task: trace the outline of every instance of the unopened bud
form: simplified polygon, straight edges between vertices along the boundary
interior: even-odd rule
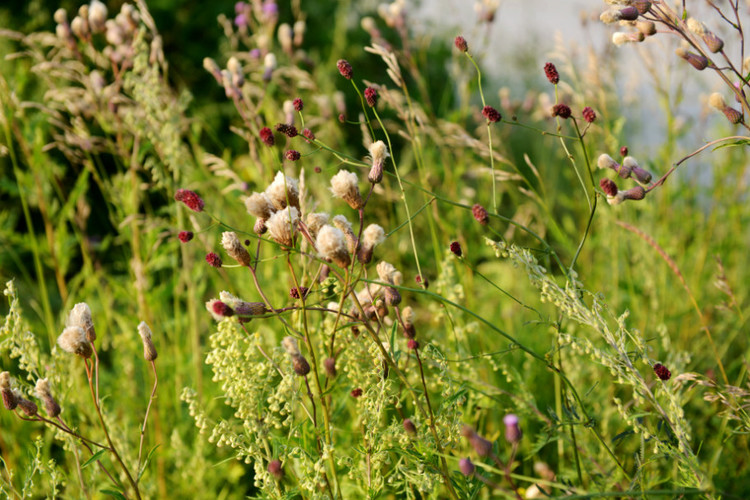
[[[683,48],[678,48],[675,52],[675,54],[682,58],[692,65],[696,69],[700,71],[704,70],[708,66],[708,62],[707,58],[701,55],[690,52]]]
[[[300,376],[305,376],[309,373],[311,369],[309,364],[305,357],[301,355],[293,357],[292,361],[293,369],[296,374]]]
[[[60,406],[52,395],[47,379],[39,379],[36,384],[35,389],[36,396],[44,402],[46,412],[50,418],[56,418],[61,412],[61,408]]]
[[[503,421],[506,427],[505,432],[505,437],[508,442],[514,444],[520,442],[522,436],[522,432],[519,426],[519,421],[518,417],[514,414],[509,414],[504,417]]]
[[[390,306],[395,306],[401,303],[402,298],[398,290],[392,287],[386,287],[384,291],[385,303]]]
[[[468,458],[463,458],[459,460],[459,468],[462,474],[468,477],[474,476],[475,471],[475,467],[471,460],[467,457]]]
[[[416,427],[412,420],[407,418],[408,419],[404,419],[403,423],[403,427],[406,432],[410,435],[412,436],[416,435],[417,431]]]
[[[150,328],[143,320],[138,326],[138,332],[142,339],[144,354],[144,359],[147,361],[152,362],[157,359],[158,355],[152,340],[152,333]]]
[[[282,480],[284,475],[282,464],[279,459],[274,459],[269,462],[267,469],[273,478],[278,481]]]
[[[33,402],[23,398],[19,396],[18,401],[18,407],[29,417],[37,415],[38,411],[37,405]]]
[[[334,378],[337,374],[336,367],[336,360],[332,357],[328,357],[323,361],[323,365],[327,376],[330,378]]]
[[[17,407],[18,403],[18,399],[16,395],[12,390],[10,386],[10,376],[9,372],[5,371],[5,372],[0,373],[0,391],[2,394],[2,398],[4,407],[8,410],[13,410]]]

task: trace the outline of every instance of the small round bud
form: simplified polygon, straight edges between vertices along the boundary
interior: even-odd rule
[[[514,414],[509,414],[504,417],[503,421],[506,427],[505,432],[505,437],[508,442],[514,444],[520,442],[522,436],[522,432],[519,426],[519,421],[518,417]]]
[[[419,343],[414,339],[409,339],[407,342],[407,347],[411,350],[417,350],[419,347]]]
[[[178,189],[174,196],[174,200],[183,202],[187,207],[196,212],[201,212],[204,207],[204,202],[195,192],[185,189]]]
[[[485,106],[482,110],[482,115],[486,118],[489,123],[495,123],[501,120],[502,118],[501,114],[494,108],[490,106]]]
[[[627,146],[622,146],[619,151],[621,156],[626,157],[624,156],[628,156],[628,153],[629,151]]]
[[[584,119],[587,123],[593,123],[596,119],[596,114],[592,108],[587,106],[582,110],[582,114]]]
[[[489,217],[486,209],[478,204],[474,204],[472,208],[472,214],[475,219],[483,226],[488,224]]]
[[[377,90],[371,87],[367,87],[364,91],[364,96],[367,103],[369,107],[376,107],[378,99],[378,95]]]
[[[398,290],[392,287],[386,287],[384,291],[385,303],[389,306],[395,306],[401,303],[402,298]]]
[[[290,151],[286,151],[285,156],[289,161],[297,161],[301,158],[301,154],[298,151],[294,150],[288,150]]]
[[[600,186],[603,191],[609,196],[616,196],[618,191],[617,184],[616,186],[615,182],[607,178],[602,178],[600,181]]]
[[[453,241],[452,243],[451,241],[449,248],[452,253],[458,257],[462,257],[462,249],[460,245],[457,241]]]
[[[474,475],[475,471],[475,467],[471,460],[467,457],[468,458],[463,458],[459,460],[459,469],[464,476],[470,477]]]
[[[152,333],[150,328],[143,320],[138,326],[138,332],[142,339],[144,354],[144,360],[151,362],[158,358],[158,354],[152,340]]]
[[[323,361],[323,365],[327,376],[330,378],[334,378],[337,374],[336,367],[336,360],[332,357],[328,357]]]
[[[566,119],[571,116],[571,110],[569,106],[562,103],[560,103],[553,106],[552,111],[552,116],[555,117],[559,116],[561,118]]]
[[[308,142],[313,141],[316,139],[315,135],[310,129],[307,128],[303,129],[302,134],[308,141]]]
[[[555,84],[559,83],[559,74],[554,64],[550,62],[547,62],[544,67],[544,71],[546,76],[550,83]]]
[[[284,134],[290,138],[294,138],[298,135],[298,131],[296,127],[292,125],[282,123],[278,123],[275,127],[277,131]]]
[[[263,127],[259,132],[259,136],[262,142],[269,147],[275,145],[275,139],[272,130],[268,127]]]
[[[298,288],[296,287],[291,288],[289,292],[290,297],[295,299],[306,298],[309,293],[309,288],[303,286]]]
[[[213,267],[217,268],[221,268],[222,266],[222,260],[219,255],[213,252],[209,252],[206,256],[205,259],[207,263]]]
[[[37,415],[38,411],[37,405],[33,402],[25,399],[19,396],[18,401],[18,407],[22,410],[25,415],[31,417]]]
[[[298,112],[300,112],[303,110],[304,106],[303,102],[301,98],[295,98],[293,101],[293,105],[294,109]]]
[[[182,243],[186,243],[192,240],[194,236],[193,232],[187,231],[180,231],[178,234],[178,238]]]
[[[669,369],[660,363],[656,363],[653,367],[655,373],[661,381],[668,381],[671,377],[671,373]]]
[[[267,467],[269,474],[277,481],[283,480],[284,475],[281,460],[275,459],[270,461]]]
[[[455,46],[459,51],[463,52],[467,52],[468,50],[468,44],[464,37],[459,35],[455,38],[454,42]]]
[[[351,64],[347,61],[343,59],[337,60],[337,67],[341,75],[346,79],[351,80],[353,74],[353,70]]]
[[[356,399],[362,396],[363,392],[362,388],[354,388],[350,393],[351,396]]]
[[[307,360],[301,355],[293,357],[292,361],[293,369],[296,374],[300,376],[306,376],[310,371],[310,366]]]
[[[407,418],[403,420],[403,427],[406,432],[410,435],[413,436],[417,434],[417,430],[415,425],[411,419]]]

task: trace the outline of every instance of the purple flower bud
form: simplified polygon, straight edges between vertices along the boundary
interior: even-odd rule
[[[475,471],[475,467],[471,460],[467,457],[468,458],[463,458],[459,460],[459,468],[462,474],[468,477],[474,476]]]
[[[518,417],[514,414],[509,414],[504,417],[503,421],[506,428],[505,433],[505,437],[508,442],[514,444],[520,442],[522,436],[522,432],[519,426],[519,421]]]

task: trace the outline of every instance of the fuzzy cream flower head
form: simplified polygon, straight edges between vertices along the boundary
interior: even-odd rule
[[[153,343],[152,336],[152,331],[148,325],[145,321],[141,321],[138,326],[138,332],[142,339],[144,356],[144,360],[151,362],[155,360],[158,356],[158,354]]]
[[[710,95],[709,100],[709,105],[722,112],[727,106],[726,102],[721,93],[715,92]]]
[[[57,340],[58,345],[65,351],[74,354],[78,355],[84,358],[89,358],[92,354],[92,349],[85,332],[80,326],[67,326]]]
[[[351,259],[347,247],[346,239],[343,232],[339,229],[329,225],[325,225],[319,231],[316,242],[316,246],[322,257],[333,262],[338,266],[342,268],[348,267],[351,262]]]
[[[221,291],[219,295],[220,301],[224,303],[232,309],[236,315],[246,317],[264,314],[267,310],[264,303],[260,302],[247,302],[233,295],[227,291]]]
[[[250,265],[251,261],[250,254],[242,244],[235,232],[223,232],[221,243],[228,255],[234,259],[241,265],[246,267]]]
[[[321,212],[322,213],[311,213],[307,215],[305,222],[306,225],[311,238],[316,239],[318,233],[322,227],[328,223],[330,217],[329,214]]]
[[[385,261],[381,261],[376,268],[378,275],[381,281],[392,284],[398,285],[401,281],[400,272],[391,264]]]
[[[296,357],[302,355],[299,349],[297,340],[291,336],[286,336],[282,341],[282,346],[287,354],[293,357]]]
[[[600,15],[600,21],[606,24],[612,24],[620,20],[623,17],[618,9],[609,9],[605,11]]]
[[[245,205],[248,213],[260,219],[266,220],[274,213],[274,207],[266,194],[267,193],[261,193],[253,192],[245,201]]]
[[[273,182],[268,187],[265,192],[268,199],[276,210],[284,209],[288,205],[299,209],[299,185],[297,180],[284,176],[283,172],[278,172],[275,177]]]
[[[101,32],[104,30],[108,12],[105,4],[98,0],[93,0],[90,5],[88,15],[88,21],[92,32],[97,33]]]
[[[294,237],[296,233],[299,219],[299,211],[294,207],[288,207],[275,213],[267,220],[266,224],[270,237],[278,243],[287,247],[292,247],[294,244]]]
[[[336,215],[333,219],[333,225],[342,231],[346,240],[347,248],[350,253],[353,253],[357,247],[358,242],[357,237],[354,233],[353,228],[351,224],[345,216],[341,215]]]
[[[401,312],[401,317],[403,321],[406,325],[410,325],[414,323],[415,314],[412,307],[410,306],[406,306]]]
[[[698,36],[702,37],[707,31],[705,24],[691,17],[687,21],[687,26],[689,31]]]
[[[372,166],[368,175],[368,180],[372,183],[379,183],[382,179],[385,160],[390,156],[386,144],[382,141],[379,140],[371,144],[369,148],[370,156],[372,160]]]
[[[364,206],[364,201],[360,193],[358,185],[358,176],[354,173],[345,170],[341,170],[331,178],[331,191],[335,197],[343,199],[353,209],[358,210]]]
[[[10,390],[10,373],[6,371],[4,371],[0,373],[0,389],[5,390]]]
[[[82,302],[75,305],[68,316],[67,326],[77,326],[83,329],[86,335],[88,341],[92,342],[96,339],[96,335],[93,322],[90,308],[87,303]]]
[[[597,165],[600,169],[604,169],[608,168],[613,169],[618,169],[619,165],[610,155],[606,154],[601,154],[597,161]]]
[[[364,230],[361,245],[357,256],[359,261],[365,264],[369,263],[372,258],[374,247],[382,243],[385,239],[385,232],[383,228],[376,224],[371,224]]]
[[[51,396],[51,391],[49,383],[46,377],[38,380],[35,386],[35,393],[39,399],[44,399]]]

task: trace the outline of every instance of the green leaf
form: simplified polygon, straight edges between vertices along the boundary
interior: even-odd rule
[[[84,463],[82,464],[81,469],[85,468],[98,460],[104,454],[109,450],[107,449],[102,449],[98,451],[90,458]]]
[[[127,499],[121,492],[114,490],[100,490],[100,492],[106,495],[123,500],[127,500]]]

